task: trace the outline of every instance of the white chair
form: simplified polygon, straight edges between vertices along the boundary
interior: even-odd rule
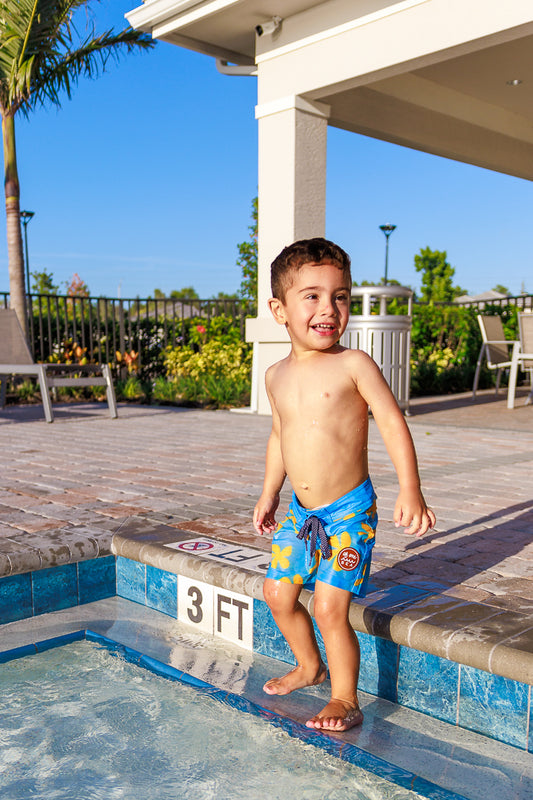
[[[107,364],[69,365],[54,363],[35,363],[29,349],[15,311],[10,309],[2,309],[0,313],[0,408],[5,406],[7,379],[9,375],[32,375],[38,379],[46,422],[53,423],[53,413],[49,390],[58,386],[105,386],[110,416],[115,419],[117,415],[116,401],[110,368]],[[100,373],[99,377],[94,376],[94,373]]]
[[[530,371],[531,390],[525,401],[526,405],[533,402],[533,313],[523,313],[518,315],[519,323],[520,341],[513,345],[513,349],[509,379],[507,406],[510,409],[514,408],[514,404],[518,371],[519,366],[523,371]]]
[[[483,343],[478,358],[473,387],[473,398],[475,398],[482,364],[485,356],[487,360],[487,367],[492,370],[497,370],[496,379],[496,394],[498,393],[502,369],[511,367],[511,360],[510,347],[520,343],[514,340],[506,340],[500,315],[478,315],[477,319],[480,327]]]

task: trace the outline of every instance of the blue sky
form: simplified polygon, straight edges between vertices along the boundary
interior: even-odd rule
[[[257,191],[256,79],[221,76],[216,70],[214,59],[160,42],[152,52],[124,56],[95,81],[82,81],[58,111],[55,107],[17,118],[17,145],[22,208],[36,212],[28,227],[30,269],[51,271],[57,284],[78,273],[95,295],[142,297],[159,288],[166,292],[192,285],[202,297],[237,290],[242,276],[236,264],[237,244],[247,238],[252,199]],[[412,260],[422,246],[445,251],[455,271],[455,282],[474,295],[501,282],[516,294],[523,288],[533,293],[533,269],[528,231],[533,197],[533,183],[330,128],[328,138],[327,236],[339,242],[352,255],[354,280],[380,281],[384,269],[385,239],[378,225],[389,222],[398,225],[390,240],[389,276],[416,289],[421,285]],[[136,4],[117,0],[93,5],[97,29],[123,27],[123,14]],[[0,224],[0,291],[9,289],[4,210]]]

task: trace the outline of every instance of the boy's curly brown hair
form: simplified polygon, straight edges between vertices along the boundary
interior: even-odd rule
[[[310,239],[300,240],[284,248],[272,263],[271,268],[271,283],[272,295],[284,304],[286,292],[292,284],[292,275],[306,264],[334,263],[341,270],[351,288],[352,283],[351,274],[351,260],[349,256],[342,248],[331,241],[321,237],[312,238]]]

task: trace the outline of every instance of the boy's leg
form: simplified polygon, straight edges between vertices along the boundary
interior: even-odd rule
[[[362,722],[363,716],[359,708],[357,693],[360,659],[360,651],[357,637],[349,621],[349,612],[352,595],[349,591],[335,587],[318,580],[315,586],[315,599],[314,614],[325,644],[327,659],[331,682],[331,700],[322,711],[306,723],[308,727],[338,731],[346,730]]]
[[[292,584],[267,578],[264,585],[264,597],[281,632],[287,641],[296,659],[297,666],[284,676],[267,681],[263,690],[269,694],[284,695],[303,687],[322,683],[326,677],[326,668],[321,658],[315,635],[311,618],[304,606],[298,601],[302,586],[298,584]]]

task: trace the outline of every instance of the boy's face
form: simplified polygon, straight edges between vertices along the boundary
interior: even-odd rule
[[[273,297],[269,302],[270,308],[277,322],[286,326],[294,348],[301,350],[327,350],[336,344],[346,329],[350,312],[351,287],[342,270],[334,263],[327,262],[318,264],[309,263],[294,271],[292,283],[285,293],[285,302]]]

